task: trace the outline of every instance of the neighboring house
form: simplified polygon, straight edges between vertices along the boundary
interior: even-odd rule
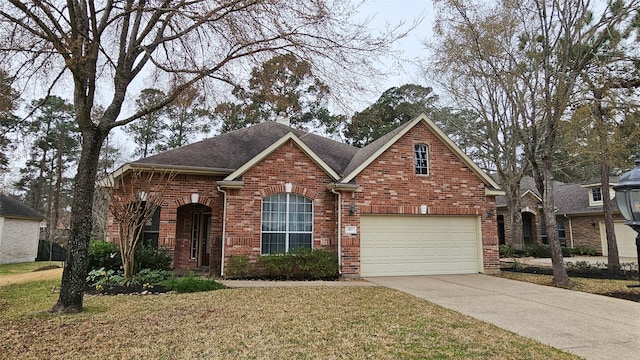
[[[0,193],[0,264],[24,262],[34,262],[37,255],[39,234],[40,230],[40,222],[44,217],[35,211],[4,194]]]
[[[562,245],[572,248],[589,248],[603,255],[607,256],[607,247],[604,220],[602,189],[601,183],[579,184],[569,184],[555,181],[554,188],[554,196],[559,237]],[[521,183],[521,210],[523,225],[523,239],[519,246],[533,244],[547,244],[546,230],[544,225],[542,211],[542,200],[532,178],[526,176]],[[614,224],[619,253],[619,257],[636,257],[635,238],[637,234],[630,228],[624,224],[625,220],[620,214],[614,200],[612,204],[613,210]],[[511,226],[504,196],[499,196],[497,200],[498,208],[498,228],[500,244],[511,244]],[[610,187],[614,186],[618,178],[611,178]],[[610,188],[611,198],[615,195],[614,191]]]
[[[127,177],[134,170],[159,171],[170,170],[178,174],[172,181],[160,209],[143,230],[146,242],[173,250],[174,267],[180,269],[211,268],[215,273],[224,275],[224,268],[231,256],[247,256],[253,262],[261,255],[277,254],[301,247],[337,251],[342,275],[350,277],[367,276],[495,272],[499,270],[498,243],[495,212],[495,196],[503,193],[495,182],[475,165],[435,124],[423,115],[406,123],[369,145],[360,149],[275,122],[266,122],[132,162],[115,171],[111,180]],[[118,241],[118,226],[109,218],[107,240]]]

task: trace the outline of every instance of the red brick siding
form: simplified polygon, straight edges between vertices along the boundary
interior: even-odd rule
[[[419,214],[421,205],[428,205],[428,215],[473,215],[481,217],[484,270],[489,272],[498,270],[497,228],[495,216],[487,217],[488,209],[495,209],[495,198],[485,196],[483,182],[421,122],[354,179],[361,187],[356,193],[343,193],[342,218],[342,232],[345,225],[359,226],[360,213]],[[314,207],[313,247],[317,249],[337,249],[337,196],[325,188],[333,179],[328,175],[292,141],[288,141],[242,175],[243,189],[227,190],[227,207],[225,235],[223,242],[225,262],[233,255],[247,255],[254,262],[260,254],[262,199],[268,195],[285,192],[285,183],[292,183],[292,192],[312,199]],[[180,269],[192,269],[197,267],[197,261],[189,257],[191,220],[194,209],[190,197],[193,193],[199,194],[198,203],[212,209],[212,238],[222,235],[223,195],[216,189],[216,181],[223,177],[188,175],[178,175],[171,184],[161,210],[161,224],[159,244],[174,251],[174,267]],[[360,236],[342,233],[343,274],[358,276],[360,263]],[[429,175],[414,175],[413,149],[416,143],[426,143],[429,147]],[[117,226],[110,221],[108,239],[117,239]],[[353,207],[355,214],[349,214]]]
[[[336,195],[328,191],[325,187],[333,180],[291,140],[277,149],[260,162],[243,174],[244,187],[239,190],[228,191],[227,204],[227,222],[225,242],[225,260],[234,255],[249,255],[250,261],[255,261],[260,254],[261,248],[261,215],[262,199],[268,195],[285,192],[285,183],[293,184],[291,193],[306,196],[313,201],[314,220],[313,225],[313,249],[336,249],[337,243],[336,210]]]
[[[381,155],[354,179],[362,187],[351,195],[346,195],[344,199],[345,205],[343,209],[343,226],[350,225],[359,226],[360,214],[420,214],[420,205],[427,205],[427,215],[476,215],[482,218],[482,236],[484,267],[484,272],[493,272],[499,270],[497,227],[495,216],[487,217],[488,209],[495,209],[495,197],[486,197],[484,183],[436,136],[423,123],[419,123]],[[360,271],[360,242],[359,235],[343,235],[343,274],[348,275],[357,275]],[[427,144],[429,148],[429,175],[414,175],[414,144]],[[350,206],[355,206],[357,212],[352,216],[348,215]]]
[[[193,211],[191,201],[191,194],[199,194],[198,204],[209,207],[212,215],[212,225],[211,236],[221,236],[222,230],[222,197],[216,188],[216,181],[223,178],[201,175],[186,175],[182,174],[176,176],[168,186],[166,190],[160,213],[160,229],[158,245],[173,251],[174,267],[180,269],[194,269],[198,267],[195,259],[190,259],[189,253],[190,245],[190,229]],[[106,241],[119,242],[118,226],[109,214]],[[125,185],[121,188],[127,188],[125,179]]]

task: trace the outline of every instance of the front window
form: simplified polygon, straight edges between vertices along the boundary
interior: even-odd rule
[[[155,249],[159,248],[158,247],[158,243],[160,226],[160,213],[161,209],[158,205],[153,215],[148,219],[144,225],[143,232],[143,237],[142,242],[144,246],[149,246]]]
[[[313,205],[311,200],[303,196],[289,193],[280,193],[263,198],[262,211],[262,221],[261,228],[262,232],[261,241],[261,254],[273,254],[289,252],[299,248],[312,248],[313,217]]]
[[[416,144],[414,147],[414,154],[415,174],[424,175],[428,175],[428,146],[424,144]]]

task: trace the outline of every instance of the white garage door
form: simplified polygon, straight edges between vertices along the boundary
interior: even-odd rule
[[[481,271],[482,267],[480,222],[478,217],[454,216],[363,216],[361,218],[361,276],[388,276],[477,273]]]
[[[638,234],[630,227],[624,224],[624,222],[615,222],[614,225],[618,249],[619,257],[637,257],[636,245],[635,244],[635,239]],[[604,222],[600,222],[600,226],[602,246],[602,251],[604,256],[608,256],[608,250],[606,240],[606,236]]]

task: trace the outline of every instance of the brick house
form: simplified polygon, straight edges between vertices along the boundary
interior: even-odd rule
[[[563,246],[574,248],[588,248],[606,256],[607,251],[601,183],[597,182],[586,184],[572,184],[560,182],[554,182],[554,196],[556,207],[556,217],[558,228],[558,235]],[[525,177],[521,182],[521,210],[523,225],[523,238],[519,246],[534,244],[546,244],[547,240],[542,211],[542,200],[535,186],[533,178]],[[620,213],[614,200],[613,209],[614,225],[618,247],[619,257],[636,257],[635,238],[637,234],[629,227],[624,224],[625,220]],[[497,200],[499,236],[500,244],[510,244],[511,235],[511,228],[506,202],[504,196],[498,196]],[[617,178],[611,178],[610,188],[616,183]],[[615,196],[614,190],[610,189],[610,196]]]
[[[245,255],[253,262],[261,255],[280,253],[300,247],[337,251],[342,275],[351,277],[366,276],[497,272],[499,268],[495,197],[503,193],[495,182],[477,166],[427,117],[419,116],[365,147],[360,149],[275,122],[266,122],[132,162],[114,172],[113,177],[126,177],[134,170],[155,171],[170,170],[177,174],[170,184],[160,209],[144,228],[144,236],[148,242],[172,250],[175,269],[209,268],[224,277],[227,260],[234,255]],[[109,218],[107,240],[118,241],[118,224]]]

